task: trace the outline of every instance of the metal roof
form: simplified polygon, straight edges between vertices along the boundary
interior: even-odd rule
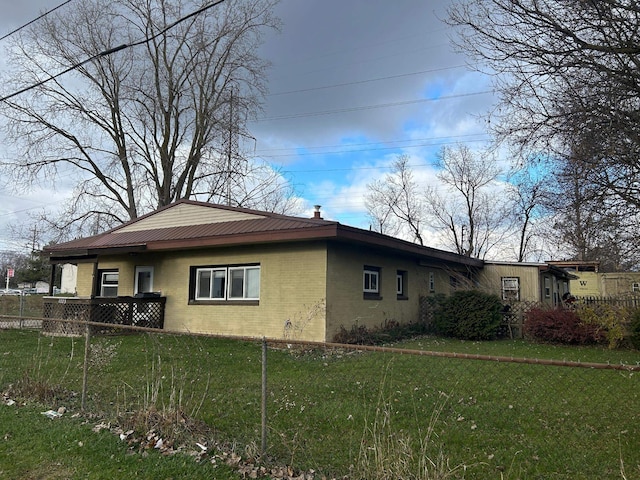
[[[61,262],[93,258],[101,255],[145,251],[165,251],[223,246],[323,240],[354,243],[439,262],[447,262],[472,267],[482,267],[482,261],[445,251],[422,246],[370,231],[347,226],[320,218],[303,218],[187,200],[181,200],[99,235],[44,247],[52,262]],[[179,207],[193,213],[201,212],[207,219],[212,218],[208,223],[185,224],[177,226],[170,225],[177,218],[174,210]],[[166,219],[169,225],[164,226],[162,219]],[[151,228],[143,228],[147,224]]]

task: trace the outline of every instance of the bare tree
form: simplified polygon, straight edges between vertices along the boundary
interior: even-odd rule
[[[547,209],[552,213],[553,236],[561,240],[569,257],[576,260],[600,261],[602,271],[616,271],[638,268],[640,257],[637,248],[637,238],[640,233],[638,210],[619,200],[617,204],[612,204],[613,198],[602,194],[601,189],[592,182],[590,177],[596,173],[585,167],[584,163],[559,160],[555,175],[549,179],[549,189]]]
[[[444,231],[447,242],[461,255],[483,258],[506,236],[509,230],[508,220],[508,197],[503,193],[501,199],[494,198],[495,192],[490,191],[500,173],[494,156],[487,152],[473,152],[463,144],[455,147],[443,147],[438,156],[439,180],[443,183],[444,190],[429,188],[425,194],[425,205],[430,221],[431,227],[437,231]]]
[[[65,221],[94,229],[135,218],[140,214],[182,198],[223,195],[234,171],[251,172],[244,159],[229,154],[229,136],[246,135],[246,120],[258,113],[265,90],[266,63],[256,55],[265,29],[279,28],[279,21],[272,13],[277,0],[228,0],[214,6],[206,0],[86,0],[74,4],[74,10],[57,11],[17,36],[11,51],[11,75],[3,84],[10,92],[37,85],[1,104],[8,121],[7,134],[15,146],[14,158],[3,163],[5,173],[16,186],[24,187],[40,181],[73,188],[73,198],[65,210]],[[71,68],[71,73],[40,84],[58,72]]]
[[[626,203],[640,207],[640,107],[640,37],[637,32],[640,21],[640,6],[633,0],[564,1],[548,0],[461,0],[450,8],[449,23],[459,28],[456,45],[470,56],[476,68],[494,74],[499,100],[490,120],[499,139],[510,141],[525,150],[548,153],[550,159],[560,156],[582,162],[591,162],[596,165],[598,174],[590,178],[606,193],[620,198]],[[589,145],[589,158],[574,157],[572,149],[576,142]]]
[[[549,182],[546,174],[542,175],[539,170],[528,166],[524,167],[511,175],[508,190],[511,198],[512,212],[514,219],[514,228],[517,232],[517,249],[516,256],[517,262],[525,262],[531,255],[540,253],[536,245],[536,239],[540,238],[539,224],[547,213],[544,208],[547,191],[546,186]]]
[[[391,172],[385,176],[383,180],[375,181],[367,185],[368,191],[365,198],[368,215],[374,224],[376,231],[391,235],[405,235],[421,245],[424,244],[422,233],[423,206],[420,197],[419,188],[414,179],[409,163],[409,157],[401,154],[393,163]]]

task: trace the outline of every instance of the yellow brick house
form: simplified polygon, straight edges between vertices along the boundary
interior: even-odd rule
[[[302,218],[186,200],[181,200],[102,234],[44,248],[51,262],[78,265],[76,290],[78,299],[127,298],[157,296],[163,298],[163,329],[250,337],[285,338],[330,342],[341,329],[363,324],[370,329],[391,320],[406,323],[419,319],[420,295],[448,294],[460,278],[473,278],[482,267],[482,261],[322,219],[318,208],[313,218]]]

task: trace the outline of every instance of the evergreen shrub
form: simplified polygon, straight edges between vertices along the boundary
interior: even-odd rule
[[[442,301],[439,308],[434,313],[433,328],[436,334],[467,340],[488,340],[497,338],[503,319],[502,310],[502,302],[498,296],[481,292],[476,290],[470,290],[456,292]]]

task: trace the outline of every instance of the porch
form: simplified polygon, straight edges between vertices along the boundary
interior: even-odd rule
[[[57,319],[54,321],[43,320],[42,332],[54,335],[81,335],[84,331],[82,324],[61,322],[58,320],[91,321],[105,324],[126,325],[156,329],[163,329],[166,297],[162,297],[157,294],[141,294],[140,296],[128,297],[101,297],[97,298],[77,297],[43,297],[43,318]],[[109,331],[107,328],[94,327],[97,332]]]

